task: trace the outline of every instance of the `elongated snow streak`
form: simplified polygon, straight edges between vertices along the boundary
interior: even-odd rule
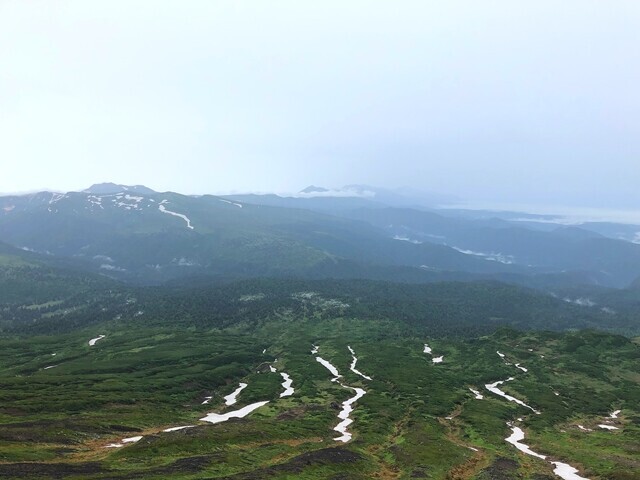
[[[241,208],[243,207],[243,205],[239,203],[234,202],[224,199],[220,199],[221,202],[227,203],[238,207]]]
[[[283,372],[280,373],[280,374],[284,380],[281,386],[285,389],[280,395],[281,398],[293,395],[294,391],[292,387],[292,380],[288,374]]]
[[[526,373],[527,371],[528,373],[528,369],[524,367],[522,367],[518,362],[517,364],[516,362],[515,367],[521,370]]]
[[[120,448],[125,446],[125,444],[130,443],[134,443],[139,441],[144,437],[142,436],[134,436],[136,437],[131,437],[122,439],[120,443],[113,443],[106,446],[105,448]]]
[[[349,346],[348,345],[348,350],[349,350],[352,356],[352,362],[350,368],[350,370],[357,374],[358,375],[368,380],[372,380],[372,378],[364,374],[355,368],[358,359],[357,358],[353,349]]]
[[[271,373],[276,373],[277,370],[271,365],[269,367]]]
[[[162,204],[161,203],[158,207],[161,212],[181,218],[187,223],[187,228],[192,229],[193,231],[194,227],[191,224],[191,222],[189,218],[185,215],[165,209],[167,208]]]
[[[214,424],[224,422],[232,418],[242,418],[257,409],[269,403],[269,401],[261,401],[246,406],[238,410],[232,411],[224,414],[212,413],[207,414],[206,416],[200,419],[200,421],[208,422]]]
[[[237,397],[242,390],[248,386],[248,384],[244,383],[239,383],[239,387],[234,391],[230,394],[224,397],[225,401],[225,405],[229,406],[235,404],[237,401]]]
[[[510,401],[514,402],[531,410],[536,414],[540,414],[541,412],[528,405],[522,401],[516,398],[505,393],[505,392],[498,388],[498,386],[514,379],[515,378],[511,377],[506,380],[494,382],[494,383],[485,385],[485,388],[491,392],[504,398]]]
[[[547,456],[532,451],[529,446],[521,442],[525,437],[524,431],[508,422],[508,424],[512,430],[512,434],[508,437],[505,440],[515,446],[520,451],[524,453],[541,459],[546,460]],[[557,461],[551,461],[555,468],[554,468],[553,472],[558,476],[564,480],[588,480],[590,479],[578,475],[578,470],[565,463]]]
[[[617,430],[620,428],[613,426],[604,424],[600,424],[597,426],[603,429],[610,430]]]
[[[352,405],[363,396],[366,394],[366,391],[360,388],[345,385],[337,380],[342,377],[335,366],[320,357],[316,357],[316,360],[328,369],[334,377],[331,381],[333,382],[337,382],[344,388],[352,390],[356,392],[356,395],[342,403],[342,409],[338,416],[341,420],[333,430],[342,434],[341,436],[334,438],[335,441],[339,441],[345,443],[352,439],[352,434],[347,430],[348,426],[354,421],[349,417],[353,409]]]
[[[352,434],[347,430],[348,426],[354,421],[349,417],[353,410],[352,405],[363,396],[366,394],[366,391],[360,388],[347,386],[341,383],[340,385],[345,388],[354,390],[357,393],[353,397],[342,403],[342,411],[337,415],[342,421],[333,429],[342,434],[341,436],[334,438],[335,441],[339,441],[345,443],[352,439]]]
[[[474,394],[476,399],[480,400],[484,398],[482,394],[479,391],[472,388],[469,388],[470,391]]]
[[[52,366],[48,366],[44,367],[44,371],[45,370],[57,367],[58,366],[60,365],[50,365]]]
[[[334,377],[334,378],[330,381],[335,382],[340,378],[342,377],[339,373],[335,366],[334,366],[328,361],[318,356],[316,360],[329,370]]]
[[[545,460],[546,456],[537,453],[533,451],[525,444],[521,443],[521,440],[524,440],[525,436],[523,430],[518,427],[512,426],[509,424],[512,429],[512,434],[508,437],[505,440],[515,446],[519,450],[524,453]]]
[[[99,336],[88,341],[89,345],[90,346],[94,346],[96,343],[98,341],[106,337],[104,336],[106,335],[99,335]]]
[[[621,410],[616,410],[610,414],[609,418],[616,419],[621,412]]]
[[[193,428],[196,426],[194,425],[187,425],[185,426],[180,426],[168,428],[163,430],[163,432],[170,432],[177,431],[185,429]]]
[[[553,471],[555,474],[565,480],[588,480],[587,478],[578,475],[578,470],[563,462],[553,461],[555,462],[551,462],[555,467]]]
[[[204,404],[208,404],[211,400],[214,397],[210,396],[206,396],[204,401],[202,402],[203,406]]]

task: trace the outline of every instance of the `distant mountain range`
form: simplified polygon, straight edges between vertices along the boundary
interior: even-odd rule
[[[417,282],[493,279],[539,287],[585,284],[621,288],[640,278],[640,245],[619,238],[621,230],[631,237],[640,227],[621,225],[547,226],[505,218],[467,215],[427,207],[427,202],[415,196],[364,185],[349,185],[337,191],[311,185],[292,197],[268,195],[189,196],[171,192],[160,193],[141,185],[129,186],[103,182],[80,192],[58,193],[48,192],[0,197],[0,241],[64,265],[126,281],[149,285],[186,277],[229,279],[266,276],[312,278],[357,278]]]
[[[421,208],[430,208],[435,207],[441,204],[447,204],[459,201],[457,197],[446,195],[420,191],[406,187],[395,189],[387,189],[373,186],[360,184],[352,184],[336,189],[332,189],[311,185],[298,192],[298,196],[306,198],[317,197],[348,197],[368,199],[375,202],[384,204],[388,206],[409,206]]]

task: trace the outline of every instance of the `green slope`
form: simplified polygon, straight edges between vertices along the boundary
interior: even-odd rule
[[[279,311],[267,321],[252,322],[250,316],[225,328],[145,327],[139,320],[113,322],[65,335],[0,340],[0,474],[4,478],[357,478],[554,478],[550,463],[522,454],[505,441],[511,420],[525,430],[530,448],[572,465],[590,479],[625,479],[640,475],[636,452],[640,432],[638,411],[640,347],[623,337],[597,333],[524,333],[501,331],[492,336],[464,340],[411,334],[398,320],[362,320],[347,311],[320,319],[315,311],[302,315]],[[332,375],[310,353],[312,343],[319,347],[319,354],[338,368],[344,384],[365,389],[367,393],[354,405],[351,442],[344,444],[335,441],[340,405],[354,394],[331,380]],[[264,399],[270,402],[243,419],[212,425],[197,420],[209,412],[226,412]],[[543,412],[539,415],[487,391],[483,384],[514,377],[503,389]],[[280,374],[269,372],[269,364],[291,376],[295,393],[283,399]],[[224,399],[240,382],[249,384],[239,395],[237,406],[225,407]],[[357,368],[373,379],[369,381],[348,370],[353,358],[346,347],[351,346],[358,358]],[[112,450],[106,445],[141,434],[143,440]],[[445,361],[435,365],[422,349],[425,342]],[[182,424],[196,427],[173,432],[161,431]],[[468,388],[480,389],[485,397],[477,401]],[[99,334],[107,335],[92,347],[86,342]],[[619,429],[611,432],[596,427],[603,422]],[[622,410],[617,419],[606,419],[613,410]],[[517,369],[513,363],[527,366],[527,374]],[[245,297],[242,301],[248,305],[257,297]],[[495,351],[507,355],[503,361]]]

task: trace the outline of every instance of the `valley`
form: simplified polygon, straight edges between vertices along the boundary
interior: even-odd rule
[[[350,210],[351,200],[312,203],[312,208],[295,207],[252,204],[244,199],[159,194],[138,186],[119,193],[90,192],[51,196],[38,194],[22,205],[17,198],[0,223],[0,313],[0,478],[154,479],[374,478],[623,480],[640,478],[639,447],[640,289],[621,268],[606,285],[584,260],[591,255],[591,233],[537,231],[443,217],[432,212],[375,206],[378,210]],[[572,247],[576,271],[561,261],[542,268],[517,264],[527,247],[541,254],[543,243],[556,253]],[[599,260],[607,262],[619,254],[632,260],[623,267],[634,270],[635,243],[603,238],[596,240],[621,249]],[[512,233],[520,250],[510,251],[507,240]],[[40,221],[37,235],[25,226]],[[498,250],[483,246],[480,241],[501,245]],[[358,209],[375,208],[359,199]],[[454,248],[442,240],[457,236]]]

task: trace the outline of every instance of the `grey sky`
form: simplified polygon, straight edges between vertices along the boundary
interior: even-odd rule
[[[487,1],[300,1],[257,0],[175,1],[58,1],[0,0],[0,192],[40,188],[77,189],[98,181],[147,184],[153,188],[193,193],[232,191],[295,191],[311,183],[332,187],[350,183],[413,187],[455,194],[471,200],[634,207],[640,203],[640,4],[637,0]]]

